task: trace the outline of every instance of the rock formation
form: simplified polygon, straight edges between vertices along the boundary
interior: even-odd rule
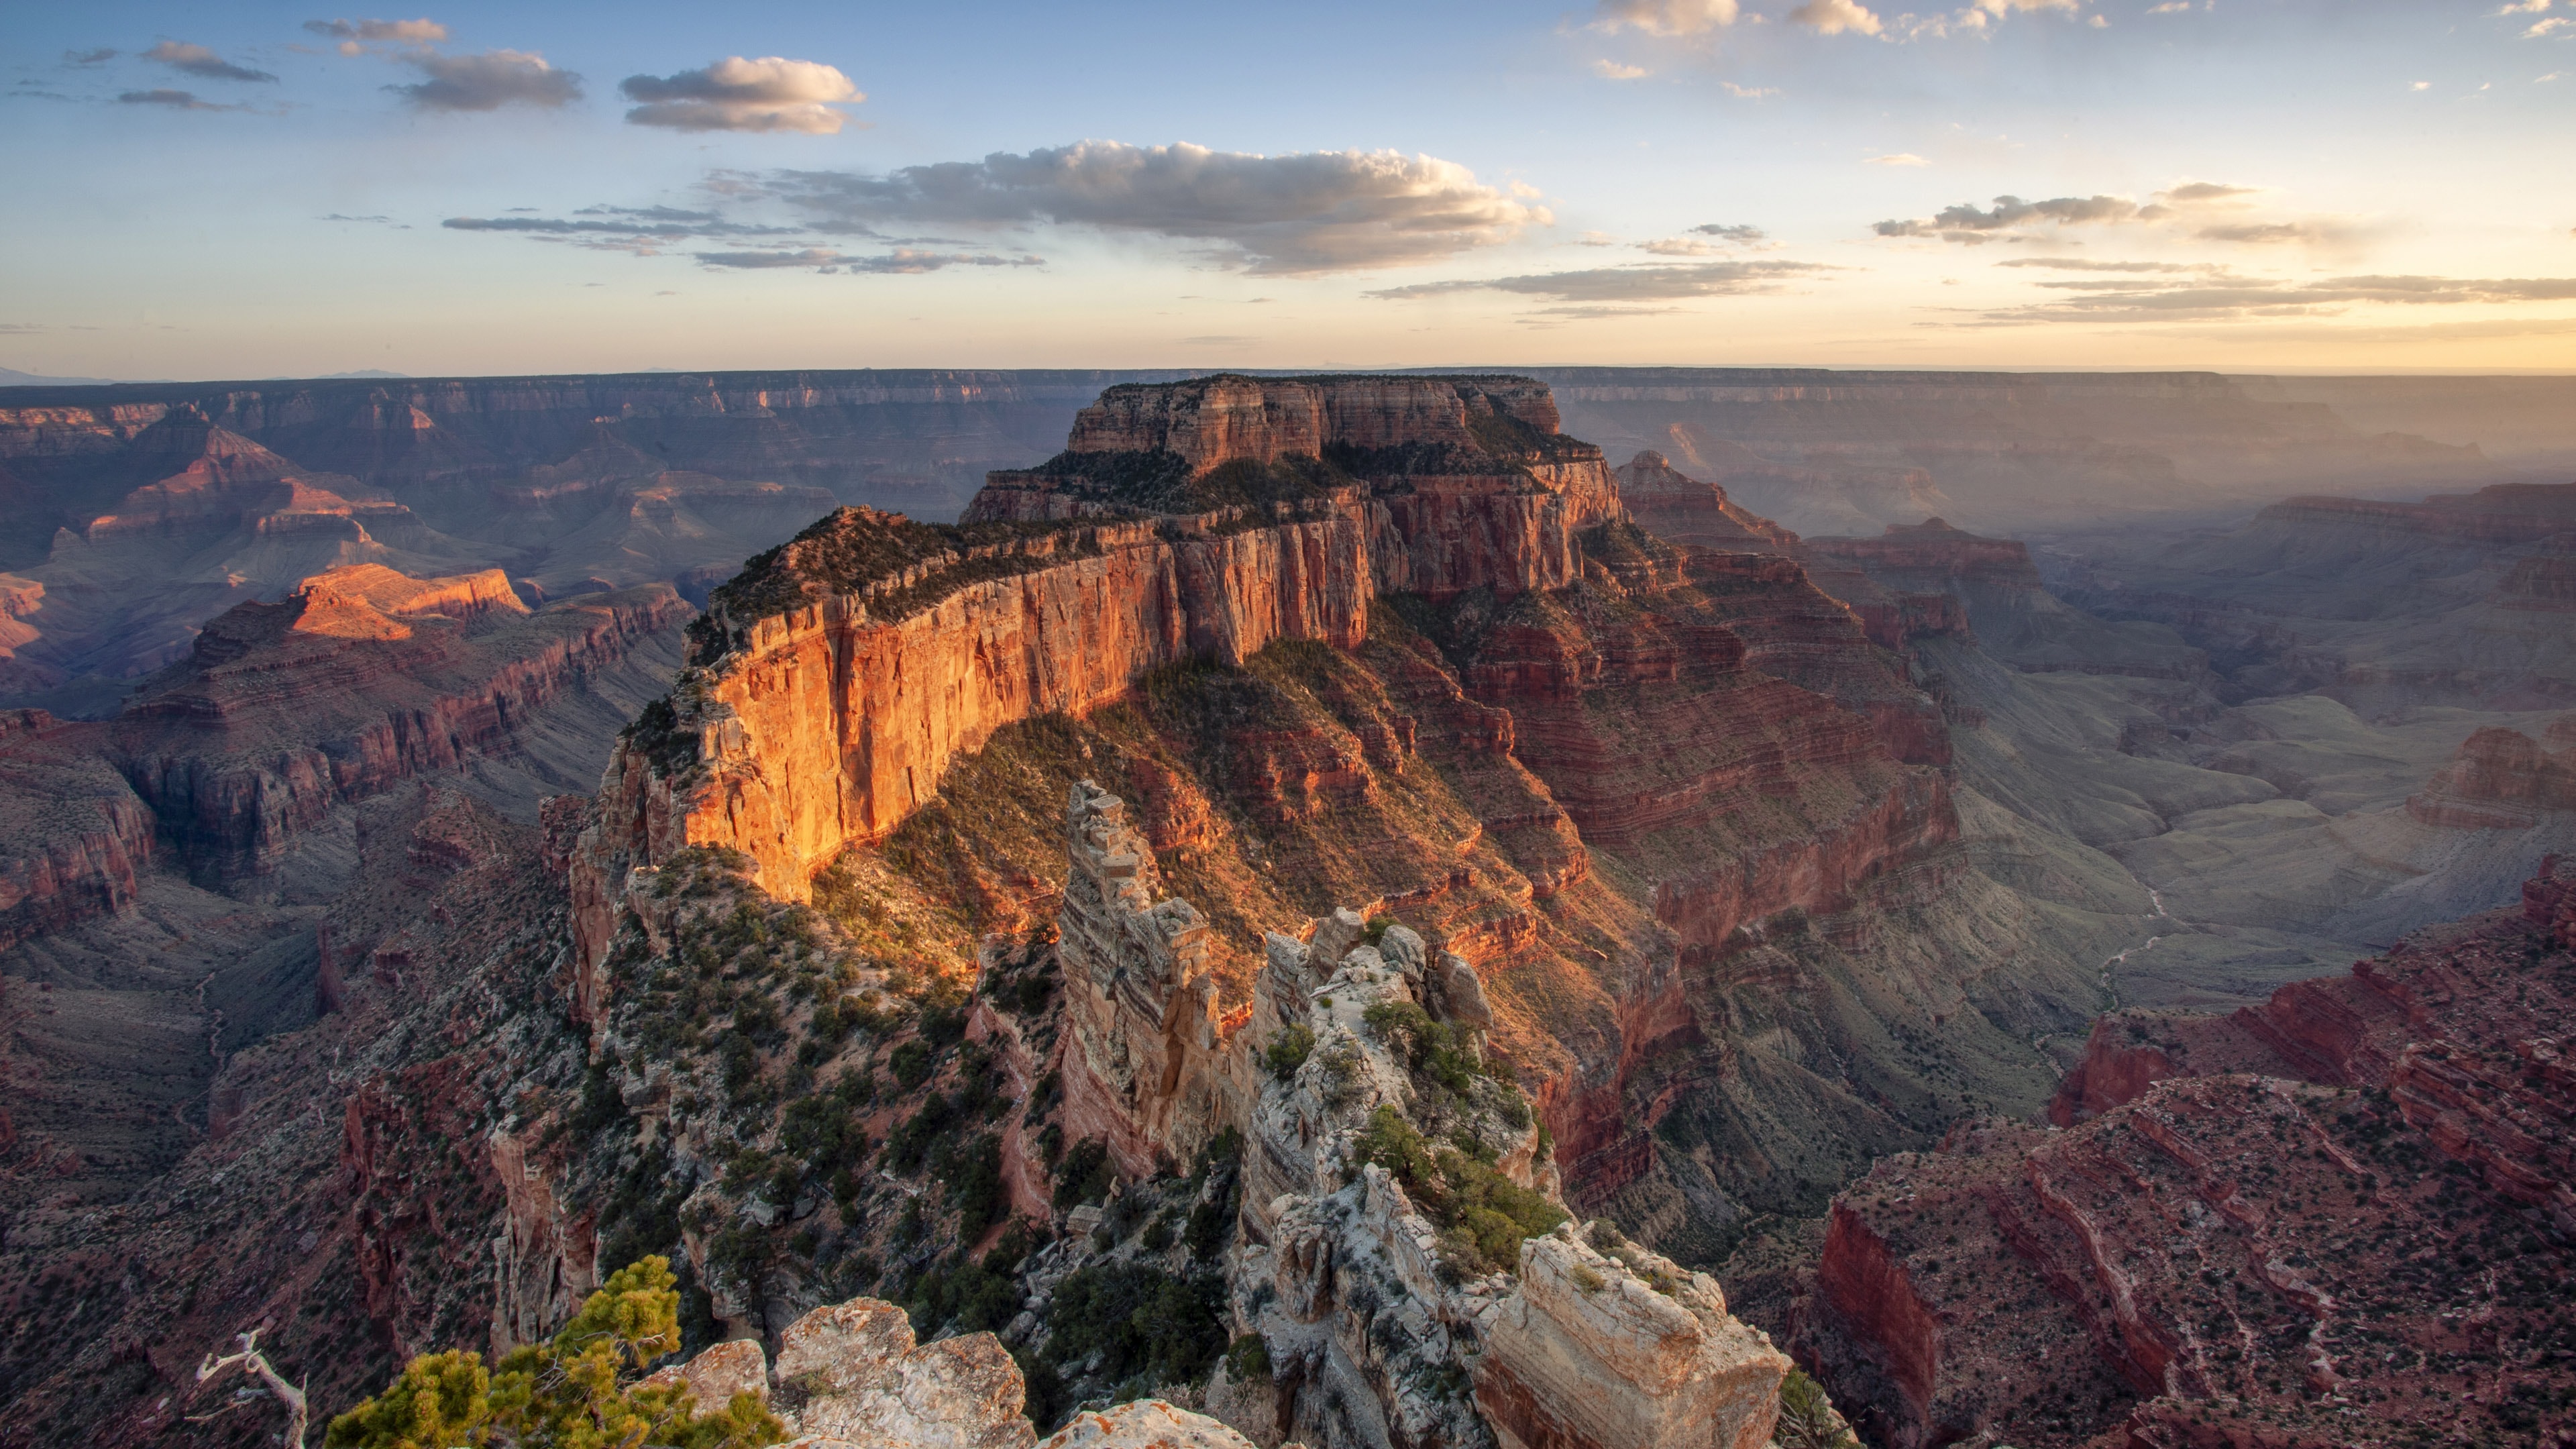
[[[2551,861],[2526,890],[2526,908],[2433,931],[2343,977],[2287,985],[2262,1005],[2219,1018],[2128,1011],[2103,1017],[2052,1110],[2059,1133],[2002,1121],[1962,1125],[1936,1153],[1892,1157],[1839,1199],[1800,1327],[1800,1348],[1870,1437],[1906,1449],[1980,1434],[2019,1443],[2327,1445],[2388,1440],[2485,1444],[2565,1432],[2576,1207],[2575,1096],[2559,1044],[2576,1012],[2576,976],[2557,931],[2572,885]]]
[[[1228,1097],[1240,1098],[1243,1064],[1228,1050],[1243,1019],[1222,1020],[1209,964],[1209,927],[1188,901],[1158,898],[1160,883],[1154,853],[1126,818],[1124,802],[1085,780],[1077,783],[1067,804],[1066,827],[1071,864],[1058,925],[1058,952],[1073,992],[1067,1010],[1071,1041],[1064,1058],[1065,1125],[1069,1134],[1104,1141],[1125,1175],[1149,1177],[1158,1162],[1191,1159],[1228,1122]]]
[[[2542,812],[2576,811],[2576,713],[2553,721],[2541,742],[2507,727],[2481,728],[2463,742],[2453,763],[2407,801],[2408,814],[2427,824],[2459,829],[2521,829],[2532,826]]]

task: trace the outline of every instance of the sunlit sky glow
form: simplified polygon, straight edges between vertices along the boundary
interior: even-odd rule
[[[43,374],[228,379],[382,368],[419,375],[673,368],[924,366],[1379,366],[1490,363],[2576,371],[2576,0],[1980,0],[1913,11],[1865,0],[1628,0],[1344,5],[453,5],[384,17],[252,4],[19,6],[0,32],[0,171],[0,365]]]

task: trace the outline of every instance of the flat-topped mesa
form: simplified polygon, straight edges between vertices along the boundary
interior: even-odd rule
[[[576,857],[585,961],[603,952],[625,870],[690,846],[724,846],[749,855],[773,896],[803,899],[813,871],[848,843],[881,841],[934,794],[949,762],[1008,724],[1050,712],[1083,713],[1118,699],[1148,670],[1189,659],[1236,665],[1283,638],[1358,647],[1372,595],[1403,591],[1441,599],[1484,588],[1500,598],[1569,586],[1581,575],[1577,531],[1618,517],[1617,491],[1598,449],[1559,434],[1545,386],[1519,378],[1353,377],[1270,379],[1220,377],[1155,387],[1113,388],[1075,427],[1075,446],[1035,471],[996,474],[961,525],[931,525],[865,509],[842,509],[751,564],[712,596],[679,687],[631,730],[604,778],[601,827]]]
[[[1151,847],[1126,817],[1125,802],[1086,779],[1073,785],[1065,812],[1070,867],[1058,920],[1059,954],[1069,991],[1067,1014],[1072,1036],[1063,1064],[1064,1124],[1068,1137],[1101,1139],[1126,1175],[1140,1179],[1155,1172],[1157,1156],[1184,1161],[1227,1124],[1227,1047],[1240,1020],[1222,1021],[1208,958],[1211,944],[1207,922],[1186,900],[1160,897],[1160,876]]]
[[[1570,532],[1618,516],[1617,488],[1599,448],[1563,435],[1545,385],[1519,377],[1358,376],[1269,379],[1221,375],[1181,383],[1114,387],[1077,418],[1067,450],[1035,469],[994,472],[967,512],[969,521],[1272,510],[1284,507],[1361,507],[1372,526],[1378,587],[1439,595],[1484,585],[1503,593],[1561,586]]]

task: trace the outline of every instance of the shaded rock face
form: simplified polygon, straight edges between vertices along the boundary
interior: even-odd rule
[[[0,855],[0,950],[90,918],[121,912],[138,898],[138,872],[149,866],[155,849],[157,822],[149,809],[98,750],[98,727],[60,722],[41,710],[0,712],[0,810],[7,812],[9,844]]]
[[[2566,628],[2564,574],[2576,534],[2576,484],[2497,486],[2413,503],[2308,496],[2272,506],[2234,532],[2153,543],[2095,540],[2061,562],[2068,601],[2108,616],[2164,622],[2219,662],[2233,694],[2243,697],[2305,691],[2325,693],[2364,713],[2421,704],[2512,710],[2558,709],[2576,700],[2576,632]]]
[[[2543,812],[2576,810],[2576,714],[2554,721],[2541,742],[2507,727],[2481,728],[2463,742],[2453,763],[2407,801],[2408,813],[2424,823],[2458,829],[2523,829],[2534,825]]]
[[[1873,1441],[1915,1447],[1980,1435],[2016,1443],[2336,1445],[2389,1438],[2479,1445],[2562,1432],[2571,1370],[2565,1307],[2576,1288],[2576,1081],[2560,1058],[2576,1009],[2576,968],[2557,930],[2575,888],[2552,860],[2525,891],[2526,909],[2436,929],[2340,978],[2297,983],[2225,1018],[2133,1012],[2104,1016],[2051,1112],[2063,1132],[1998,1121],[1963,1125],[1934,1153],[1891,1157],[1839,1199],[1800,1325],[1798,1346]]]
[[[1066,809],[1071,862],[1058,929],[1058,953],[1074,992],[1067,1006],[1072,1039],[1064,1064],[1064,1129],[1075,1138],[1099,1138],[1129,1177],[1151,1176],[1158,1161],[1188,1160],[1231,1117],[1225,1098],[1241,1086],[1228,1078],[1226,1050],[1243,1019],[1221,1020],[1205,922],[1186,900],[1159,900],[1155,854],[1125,817],[1125,803],[1086,781],[1076,786]]]
[[[100,728],[106,752],[158,817],[181,862],[204,879],[221,880],[264,873],[337,802],[358,799],[427,769],[455,769],[476,755],[509,752],[519,728],[590,671],[605,669],[687,617],[687,605],[661,587],[577,599],[532,615],[498,572],[415,581],[379,567],[322,574],[280,604],[245,603],[207,625],[186,660],[147,681],[114,723]]]
[[[1620,498],[1630,517],[1645,529],[1675,544],[1718,552],[1790,552],[1799,536],[1735,504],[1722,486],[1694,478],[1673,467],[1660,452],[1640,451],[1615,472]]]

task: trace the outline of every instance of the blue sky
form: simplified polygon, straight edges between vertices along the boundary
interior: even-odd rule
[[[1912,11],[1862,0],[1609,0],[1570,6],[1487,4],[950,6],[451,5],[380,15],[261,5],[101,4],[16,10],[0,33],[1,155],[0,364],[38,373],[215,379],[382,368],[422,375],[659,367],[1398,365],[1485,362],[2576,370],[2576,1],[1984,0]]]

